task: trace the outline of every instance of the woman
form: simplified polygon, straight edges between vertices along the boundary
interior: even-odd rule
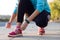
[[[10,18],[6,25],[6,28],[11,28],[11,25],[14,20],[17,16],[18,12],[18,6],[19,0],[18,1],[18,3],[16,3],[16,6],[13,13]],[[28,15],[29,14],[24,14],[27,16],[25,16],[27,19]]]
[[[47,26],[49,20],[48,17],[50,17],[50,10],[49,6],[47,2],[47,0],[20,0],[19,6],[18,9],[18,13],[17,26],[16,25],[17,29],[14,30],[18,30],[10,33],[9,32],[9,36],[14,37],[12,36],[16,36],[20,34],[22,30],[24,30],[30,22],[31,21],[35,21],[37,26],[39,27],[38,32],[39,30],[39,34],[43,35],[45,32],[44,28]],[[24,21],[23,20],[24,13],[26,13],[30,16],[23,22],[25,23],[21,23]]]

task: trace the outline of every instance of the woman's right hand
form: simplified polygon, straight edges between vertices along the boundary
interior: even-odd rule
[[[5,27],[7,28],[11,28],[11,23],[7,22],[9,23],[6,23]]]

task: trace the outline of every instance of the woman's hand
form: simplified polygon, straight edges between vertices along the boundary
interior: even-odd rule
[[[21,30],[25,30],[28,25],[29,24],[25,21],[24,21],[21,26]]]
[[[7,28],[11,28],[11,23],[7,22],[9,23],[6,23],[5,27]]]

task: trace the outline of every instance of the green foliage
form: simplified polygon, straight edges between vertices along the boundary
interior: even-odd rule
[[[54,2],[50,3],[51,13],[51,19],[54,20],[59,19],[60,17],[60,0],[54,0]]]
[[[4,21],[2,22],[6,21],[5,22],[10,20],[8,19],[10,18],[5,18],[7,19],[0,19],[0,21]]]

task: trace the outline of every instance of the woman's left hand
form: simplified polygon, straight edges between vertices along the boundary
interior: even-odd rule
[[[24,21],[21,26],[21,30],[25,30],[28,25],[29,24],[25,21]]]

